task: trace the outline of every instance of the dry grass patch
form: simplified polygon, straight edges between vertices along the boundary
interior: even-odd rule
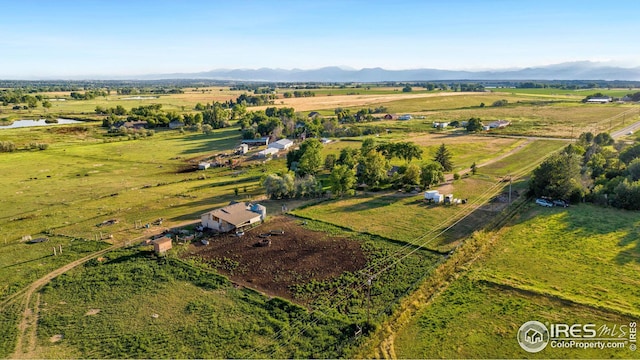
[[[297,111],[303,111],[342,108],[361,106],[372,106],[405,99],[414,99],[440,97],[461,96],[472,96],[477,93],[470,93],[460,92],[458,93],[433,93],[411,94],[403,93],[384,95],[350,95],[328,96],[320,96],[301,98],[277,99],[275,106],[281,106],[292,107]],[[273,105],[267,106],[251,107],[250,110],[261,110]]]

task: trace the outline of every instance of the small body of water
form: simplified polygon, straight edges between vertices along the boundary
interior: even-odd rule
[[[121,100],[142,100],[153,99],[157,99],[160,97],[156,96],[133,96],[131,97],[121,98]]]
[[[52,125],[71,124],[82,123],[82,121],[67,119],[63,119],[59,118],[57,123],[49,123],[45,122],[45,119],[31,120],[15,120],[12,124],[4,126],[0,125],[0,129],[17,128],[27,127]]]

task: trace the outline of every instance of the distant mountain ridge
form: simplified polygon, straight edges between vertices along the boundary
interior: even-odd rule
[[[308,70],[296,69],[276,69],[270,68],[248,69],[220,69],[204,72],[188,73],[160,74],[141,76],[137,79],[146,80],[169,79],[201,79],[247,81],[286,82],[372,82],[395,81],[431,81],[454,80],[605,80],[640,81],[640,67],[628,68],[606,65],[601,63],[582,61],[511,70],[466,71],[456,70],[424,69],[394,70],[388,70],[381,68],[364,68],[359,70],[345,69],[334,66]]]

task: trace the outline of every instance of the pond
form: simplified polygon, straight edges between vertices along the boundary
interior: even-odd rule
[[[45,119],[31,120],[17,120],[13,121],[10,125],[0,125],[0,129],[17,128],[27,127],[52,125],[71,124],[82,123],[82,121],[67,119],[63,119],[59,118],[56,123],[49,123],[45,122]]]
[[[160,97],[156,96],[133,96],[131,97],[121,98],[121,100],[144,100],[153,99],[157,99]]]

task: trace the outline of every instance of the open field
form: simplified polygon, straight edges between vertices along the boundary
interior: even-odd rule
[[[539,105],[533,105],[529,103],[513,104],[502,107],[484,107],[474,106],[467,108],[455,107],[462,104],[455,103],[441,109],[429,108],[421,101],[413,99],[387,103],[390,112],[400,109],[414,109],[404,111],[416,114],[421,114],[422,118],[405,121],[383,121],[361,125],[365,126],[374,125],[400,131],[434,131],[432,126],[433,122],[465,121],[473,117],[479,118],[486,123],[502,119],[508,120],[512,123],[508,128],[492,131],[498,134],[505,134],[569,138],[576,138],[580,133],[590,131],[596,133],[622,127],[639,120],[638,106],[613,104],[601,106],[597,104],[567,103]]]
[[[568,299],[576,302],[640,317],[640,235],[637,230],[640,223],[640,213],[586,205],[563,208],[543,209],[532,205],[531,209],[522,215],[502,236],[496,251],[471,275],[476,278]]]
[[[553,349],[549,347],[538,354],[529,354],[520,349],[515,339],[518,327],[528,320],[564,323],[594,323],[599,327],[604,324],[610,327],[625,325],[639,318],[640,258],[637,229],[640,219],[639,213],[584,205],[561,208],[544,209],[531,205],[501,231],[474,235],[483,239],[498,238],[492,250],[473,264],[468,273],[456,281],[428,304],[396,335],[393,347],[399,358],[412,358],[428,356],[451,357],[578,357],[583,358],[630,357],[627,342],[627,349],[585,350]]]
[[[543,95],[556,97],[563,96],[576,98],[580,100],[591,94],[600,93],[604,95],[615,97],[623,97],[628,94],[636,92],[636,89],[604,89],[596,88],[590,89],[568,90],[553,88],[490,88],[489,90],[493,92],[500,93],[522,94],[535,95]]]
[[[608,358],[631,358],[635,354],[627,348],[623,349],[574,349],[552,348],[550,344],[541,352],[534,354],[525,352],[516,341],[517,330],[523,323],[532,320],[573,324],[596,323],[598,327],[606,324],[610,328],[623,326],[628,329],[629,322],[635,319],[589,307],[510,288],[472,280],[464,276],[455,281],[452,285],[421,312],[396,336],[394,344],[395,354],[399,359],[410,358]]]
[[[52,237],[50,244],[69,246],[71,239],[93,240],[113,235],[113,242],[140,236],[144,231],[133,229],[136,221],[146,224],[163,217],[166,226],[187,221],[197,221],[201,213],[234,200],[239,200],[262,195],[259,183],[264,170],[275,171],[283,166],[282,162],[275,161],[238,171],[226,168],[212,169],[205,172],[182,171],[194,167],[193,161],[233,148],[239,139],[238,130],[231,128],[217,131],[211,136],[189,133],[181,135],[176,132],[159,132],[151,138],[103,143],[90,136],[85,139],[50,131],[64,126],[44,129],[1,130],[0,135],[25,140],[36,138],[40,141],[53,141],[47,151],[21,151],[0,155],[1,188],[0,205],[0,261],[3,265],[0,274],[4,273],[13,281],[0,287],[0,298],[6,296],[10,289],[26,284],[39,274],[60,264],[60,258],[53,261],[49,245],[40,244],[28,245],[18,242],[23,235]],[[102,221],[116,219],[116,224],[105,227],[97,227]],[[41,264],[38,271],[30,272],[34,265]],[[64,256],[72,256],[74,244]],[[238,197],[234,195],[235,187],[239,189]]]

